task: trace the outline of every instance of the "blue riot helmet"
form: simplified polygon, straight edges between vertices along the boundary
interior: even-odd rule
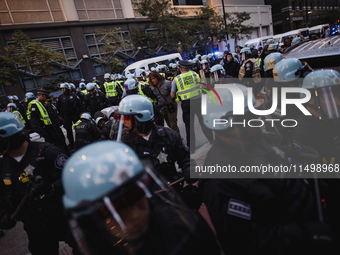
[[[135,76],[133,74],[129,74],[125,76],[127,80],[128,79],[135,79]]]
[[[274,43],[273,39],[267,39],[266,43],[268,46]]]
[[[0,112],[0,155],[2,155],[8,151],[10,149],[16,149],[20,147],[24,142],[24,141],[29,139],[27,131],[24,129],[25,125],[24,124],[19,116],[11,112]]]
[[[151,67],[151,71],[157,71],[155,67]]]
[[[73,154],[64,167],[62,174],[62,183],[64,188],[63,203],[74,237],[82,254],[100,254],[104,255],[119,254],[142,254],[138,251],[165,250],[171,254],[176,254],[187,243],[182,240],[188,240],[195,234],[194,230],[199,221],[197,215],[189,212],[172,189],[162,179],[158,173],[154,171],[150,165],[142,163],[134,151],[125,144],[112,141],[102,141],[84,147]],[[151,242],[144,236],[153,235]]]
[[[24,101],[28,103],[36,98],[34,94],[32,92],[28,92],[25,94],[25,98]]]
[[[213,57],[213,54],[211,53],[210,52],[207,56],[207,57],[210,61]]]
[[[207,60],[207,55],[203,55],[202,57],[201,55],[201,60]]]
[[[8,101],[12,101],[15,102],[19,101],[19,98],[15,95],[10,95],[6,97],[8,100]]]
[[[93,119],[90,113],[86,112],[85,112],[80,115],[80,119],[91,120],[89,121],[93,120]]]
[[[251,49],[247,47],[245,47],[240,51],[242,58],[242,60],[246,60],[247,58],[251,57]]]
[[[221,60],[224,58],[224,54],[222,53],[218,53],[217,57],[220,61]]]
[[[272,53],[268,55],[267,55],[264,60],[264,70],[265,72],[273,69],[275,65],[283,59],[283,55],[280,53]]]
[[[221,78],[223,78],[225,74],[225,70],[222,65],[218,64],[217,64],[213,66],[210,70],[211,75],[217,83],[220,79]]]
[[[60,85],[60,89],[70,89],[70,88],[69,84],[65,82],[66,83],[61,83]]]
[[[271,52],[272,52],[275,51],[273,52],[277,51],[277,45],[275,44],[270,44],[268,47],[268,51]]]
[[[17,110],[17,105],[14,103],[11,103],[7,104],[7,112],[12,112],[16,110]]]
[[[273,69],[273,73],[274,81],[279,82],[291,82],[299,78],[302,71],[304,67],[302,63],[298,59],[294,58],[289,58],[291,59],[284,59],[279,62],[275,65]]]
[[[321,120],[332,119],[340,119],[340,73],[334,70],[328,69],[322,69],[310,73],[305,77],[303,81],[302,88],[310,90],[312,97],[308,104],[309,108],[308,109],[312,114]],[[304,95],[300,95],[300,97],[304,97]]]
[[[86,86],[86,90],[89,91],[93,91],[96,87],[96,83],[88,83]]]
[[[138,81],[134,79],[128,79],[124,82],[124,86],[126,93],[127,91],[127,94],[137,94],[138,90]],[[128,93],[129,91],[131,93]]]
[[[85,79],[83,78],[79,81],[85,83]]]
[[[208,68],[208,62],[205,58],[204,60],[200,61],[200,63],[202,67],[203,71],[204,70]]]
[[[70,90],[75,90],[76,88],[74,84],[73,83],[69,83]]]
[[[86,88],[86,86],[84,82],[80,82],[82,83],[79,83],[79,86],[80,90],[85,90]]]
[[[297,37],[293,39],[292,42],[292,46],[296,44],[301,42],[301,38],[299,37]]]
[[[142,78],[146,76],[145,71],[144,69],[138,68],[135,70],[135,77],[138,78]]]
[[[154,126],[153,118],[154,116],[154,109],[152,104],[150,100],[146,97],[142,95],[131,95],[122,99],[119,105],[119,108],[114,117],[118,120],[122,120],[126,131],[130,133],[135,131],[135,128],[137,128],[138,132],[144,134],[148,133]],[[122,131],[119,129],[118,133]]]

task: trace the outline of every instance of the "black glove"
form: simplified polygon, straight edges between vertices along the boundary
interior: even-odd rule
[[[16,221],[15,220],[11,220],[10,217],[10,215],[11,214],[7,213],[1,217],[0,222],[0,229],[8,230],[12,228],[16,225]]]
[[[35,181],[30,181],[27,186],[27,192],[30,196],[31,197],[35,197],[39,195],[46,194],[47,194],[50,192],[54,189],[53,185],[50,184],[45,181],[40,177],[42,176],[36,176],[34,180]]]

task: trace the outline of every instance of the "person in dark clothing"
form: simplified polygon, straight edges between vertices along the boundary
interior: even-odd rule
[[[58,255],[59,251],[59,241],[68,241],[71,246],[73,246],[69,239],[70,235],[66,218],[64,218],[63,208],[61,198],[62,198],[63,190],[61,183],[61,175],[63,167],[68,158],[63,150],[49,143],[34,142],[30,142],[28,134],[19,120],[11,113],[0,113],[0,151],[3,156],[0,160],[0,175],[3,180],[0,184],[0,229],[10,229],[14,227],[17,221],[22,221],[28,237],[28,248],[32,255]],[[22,206],[19,210],[19,205],[22,201]],[[77,254],[74,249],[73,254]]]
[[[75,149],[77,150],[86,145],[87,145],[100,138],[100,134],[97,128],[96,124],[89,113],[82,113],[80,116],[80,120],[78,120],[76,124],[73,126],[76,134],[75,145]]]
[[[122,142],[126,143],[134,150],[141,159],[150,159],[153,163],[156,169],[160,171],[169,181],[174,181],[173,178],[177,178],[178,176],[174,163],[177,162],[183,173],[188,173],[190,165],[190,155],[188,149],[184,145],[180,136],[171,129],[154,125],[153,119],[154,113],[152,103],[147,99],[139,95],[133,95],[123,99],[116,114],[127,116],[123,121],[125,133],[122,137]],[[145,112],[142,118],[138,112]]]
[[[56,107],[58,111],[62,117],[63,121],[62,123],[67,132],[67,136],[69,143],[69,148],[70,150],[74,149],[74,140],[72,128],[72,125],[77,122],[79,114],[82,110],[82,104],[78,96],[77,95],[70,92],[70,85],[65,83],[60,84],[61,91],[64,93],[58,97],[56,101]]]
[[[28,106],[27,113],[28,118],[30,121],[31,127],[33,132],[37,132],[40,136],[45,138],[45,141],[53,144],[61,146],[65,151],[68,151],[65,141],[65,137],[59,126],[60,120],[56,115],[55,111],[46,103],[46,101],[49,95],[49,91],[41,89],[37,91],[37,99],[30,102]]]
[[[83,254],[109,255],[113,254],[124,255],[130,254],[147,255],[169,254],[180,255],[194,254],[201,255],[209,254],[214,255],[220,255],[221,251],[211,229],[198,213],[187,208],[179,198],[175,191],[168,186],[150,164],[141,161],[133,150],[125,144],[111,141],[102,141],[85,147],[74,154],[67,163],[63,175],[63,182],[65,193],[63,200],[67,215],[71,224],[78,227],[74,230],[74,235]],[[122,100],[122,101],[135,96],[133,95]],[[87,159],[78,161],[82,157]]]
[[[215,143],[208,153],[203,166],[234,166],[237,170],[233,172],[225,172],[213,179],[205,179],[200,182],[199,187],[216,231],[217,238],[220,242],[225,253],[238,254],[299,254],[303,253],[310,254],[327,254],[332,248],[331,226],[324,222],[318,222],[316,203],[311,183],[304,179],[292,179],[285,173],[268,172],[264,175],[256,171],[241,173],[241,170],[248,166],[253,169],[257,166],[281,166],[288,165],[289,149],[279,146],[280,136],[269,124],[264,127],[254,127],[239,125],[232,125],[231,122],[239,123],[243,119],[261,119],[250,112],[246,103],[243,106],[246,113],[242,116],[232,115],[233,103],[231,92],[221,88],[218,92],[223,102],[223,107],[218,107],[211,103],[207,107],[207,114],[204,118],[204,122],[207,126],[215,131],[216,138]],[[229,121],[223,125],[214,126],[214,115]],[[236,87],[242,91],[246,102],[248,98],[245,85],[235,84]],[[301,154],[297,153],[292,156],[292,160],[298,160]],[[204,172],[202,178],[209,178]]]
[[[6,105],[4,105],[4,104],[1,100],[0,103],[0,111],[6,111]]]
[[[107,97],[103,92],[99,91],[97,91],[95,87],[97,85],[94,83],[88,83],[86,86],[88,93],[85,97],[84,101],[87,112],[88,111],[93,115],[98,111],[99,111],[109,106],[111,106],[109,101]]]
[[[224,65],[223,66],[225,71],[225,75],[230,76],[236,78],[238,77],[239,67],[239,66],[238,62],[235,61],[232,55],[232,53],[228,53],[226,56],[226,57],[223,62]]]

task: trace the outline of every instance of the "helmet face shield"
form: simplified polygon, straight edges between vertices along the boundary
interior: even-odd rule
[[[340,86],[331,86],[327,87],[323,87],[319,88],[315,91],[314,95],[318,95],[315,98],[316,102],[313,104],[319,104],[320,108],[320,114],[319,118],[324,119],[336,119],[340,118]],[[318,100],[319,102],[316,101]]]
[[[155,254],[164,254],[165,250],[168,254],[175,254],[178,250],[192,233],[198,220],[195,216],[189,214],[189,210],[185,207],[170,187],[150,168],[146,166],[143,172],[128,183],[117,190],[88,205],[84,205],[74,210],[68,212],[70,219],[70,225],[73,230],[73,234],[83,254],[142,254],[148,250],[156,250]],[[174,230],[177,234],[170,237]],[[181,231],[176,231],[177,228],[181,228]]]

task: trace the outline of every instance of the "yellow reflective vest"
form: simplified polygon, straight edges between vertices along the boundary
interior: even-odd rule
[[[24,124],[26,124],[26,121],[25,120],[19,111],[15,110],[14,112],[13,110],[13,113],[19,115],[19,116]]]
[[[201,95],[200,82],[200,78],[198,74],[191,70],[189,71],[176,76],[174,79],[176,81],[177,89],[176,97],[176,101],[183,100],[187,100],[198,96]]]
[[[52,125],[52,122],[49,116],[47,111],[43,105],[40,101],[35,99],[36,100],[33,100],[29,103],[27,111],[27,117],[29,121],[31,118],[31,110],[32,104],[36,104],[40,113],[40,120],[43,121],[44,125]]]
[[[87,95],[87,93],[88,93],[86,89],[79,91],[85,95]]]
[[[147,97],[142,90],[142,86],[148,86],[150,85],[146,82],[140,81],[139,84],[138,88],[139,90],[139,94]],[[152,103],[156,103],[157,101],[156,97],[155,99],[153,99],[148,97],[149,99]]]
[[[112,82],[105,82],[104,85],[105,90],[107,97],[114,97],[118,96],[118,93],[116,89],[116,85],[114,81],[110,81]]]

